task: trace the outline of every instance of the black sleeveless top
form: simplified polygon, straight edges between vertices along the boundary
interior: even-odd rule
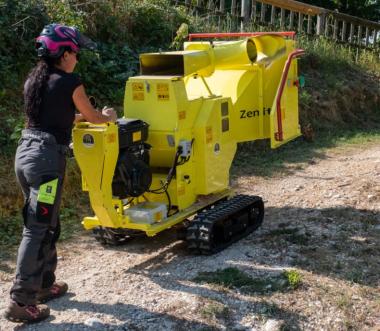
[[[42,96],[42,102],[40,107],[38,119],[29,118],[28,125],[28,129],[35,129],[52,134],[55,137],[58,144],[67,145],[70,143],[72,126],[75,118],[75,107],[72,96],[75,89],[82,84],[78,75],[73,73],[67,73],[55,67],[52,71],[44,89]],[[24,87],[25,92],[28,88],[28,80],[27,80]]]

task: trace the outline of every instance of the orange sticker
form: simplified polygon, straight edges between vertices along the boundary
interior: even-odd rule
[[[169,101],[169,85],[165,83],[160,83],[158,84],[157,85],[157,100],[160,101]]]
[[[143,83],[132,83],[132,90],[135,92],[142,91],[142,92],[144,91],[144,87]]]
[[[168,93],[169,92],[169,88],[168,84],[164,83],[158,83],[157,86],[157,92],[163,93],[166,92]]]
[[[107,143],[114,143],[116,140],[116,134],[112,133],[110,134],[108,134],[107,137]]]
[[[133,95],[133,100],[139,101],[143,101],[144,99],[144,92],[134,92]]]
[[[141,139],[141,131],[136,131],[138,132],[134,132],[132,136],[132,138],[133,142],[140,141]]]
[[[157,97],[158,101],[169,101],[169,94],[158,94]]]
[[[177,190],[177,192],[178,196],[185,195],[186,191],[185,186],[180,186]]]
[[[212,128],[213,127],[210,126],[206,127],[206,143],[208,143],[212,142],[213,138]]]
[[[156,212],[154,215],[155,221],[157,222],[161,220],[162,220],[162,212]]]
[[[186,118],[186,111],[180,111],[178,115],[179,116],[179,120],[187,119]]]

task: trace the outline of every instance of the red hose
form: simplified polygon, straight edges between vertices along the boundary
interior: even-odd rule
[[[287,31],[283,32],[257,32],[229,33],[195,33],[189,34],[189,41],[190,41],[194,38],[202,38],[200,39],[209,38],[219,38],[240,37],[249,37],[265,35],[277,35],[286,37],[290,37],[293,39],[295,39],[296,32],[292,31]]]
[[[305,52],[304,50],[300,49],[296,49],[288,55],[287,61],[286,61],[279,88],[279,89],[276,100],[277,122],[278,127],[278,131],[275,135],[275,139],[279,141],[283,141],[282,115],[281,117],[281,101],[285,85],[288,75],[291,63],[294,58],[304,54]]]

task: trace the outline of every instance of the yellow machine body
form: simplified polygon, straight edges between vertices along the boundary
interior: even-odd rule
[[[168,204],[167,195],[146,192],[127,205],[124,200],[113,197],[111,186],[119,151],[117,125],[110,123],[103,125],[80,123],[73,129],[74,153],[82,173],[84,190],[88,191],[95,216],[85,218],[83,224],[86,229],[97,227],[135,229],[144,231],[150,236],[183,221],[201,209],[224,197],[231,195],[229,184],[229,173],[238,143],[263,139],[270,139],[273,149],[300,135],[298,120],[298,85],[297,60],[291,61],[282,92],[280,86],[289,54],[295,50],[295,42],[278,35],[268,34],[236,41],[206,42],[187,42],[184,46],[184,51],[142,54],[140,58],[141,75],[129,78],[126,84],[124,104],[124,117],[142,120],[149,124],[150,166],[152,170],[152,182],[150,190],[157,190],[165,180],[181,141],[191,142],[191,153],[188,161],[176,167],[175,174],[167,190],[173,210],[166,215],[158,215],[153,223],[135,222],[127,213],[128,208],[146,201]],[[278,116],[281,116],[282,138],[278,139]],[[280,111],[275,103],[281,92]]]

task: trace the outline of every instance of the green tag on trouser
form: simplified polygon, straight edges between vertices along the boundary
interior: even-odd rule
[[[54,204],[55,197],[57,191],[58,179],[55,179],[51,181],[43,184],[39,187],[38,198],[37,196],[37,201],[40,202],[48,204]]]

